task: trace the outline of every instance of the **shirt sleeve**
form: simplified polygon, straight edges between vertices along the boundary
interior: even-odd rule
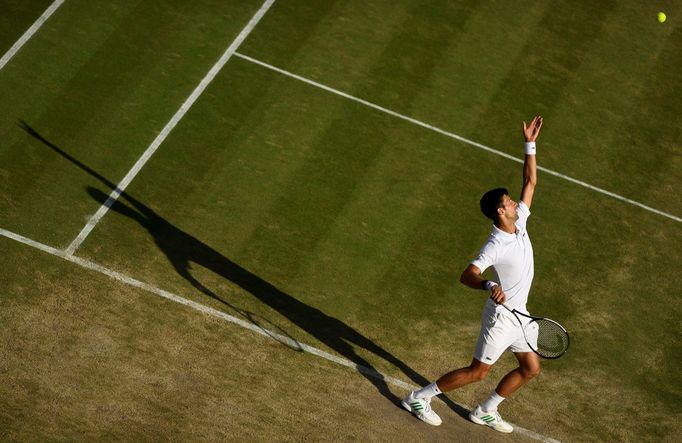
[[[486,270],[489,267],[494,265],[496,261],[497,255],[496,250],[492,243],[488,243],[481,248],[478,256],[470,263],[475,266],[482,272]]]
[[[519,201],[517,209],[518,219],[516,222],[516,225],[522,228],[526,229],[527,220],[531,213],[528,207],[523,201]]]

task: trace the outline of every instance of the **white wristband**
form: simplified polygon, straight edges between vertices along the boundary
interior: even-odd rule
[[[525,145],[525,154],[528,155],[536,155],[536,143],[534,142],[526,142]]]
[[[490,291],[494,287],[499,285],[497,283],[493,281],[487,280],[485,284],[486,288]]]

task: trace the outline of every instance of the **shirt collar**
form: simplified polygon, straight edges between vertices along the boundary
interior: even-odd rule
[[[517,232],[513,234],[503,231],[493,224],[492,227],[493,231],[492,232],[494,236],[496,236],[509,239],[514,239],[519,231],[519,229],[517,226]]]

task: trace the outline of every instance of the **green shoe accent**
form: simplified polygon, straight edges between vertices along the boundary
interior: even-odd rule
[[[411,404],[410,403],[411,408],[418,411],[423,409],[423,407],[421,403],[419,402],[415,402]]]

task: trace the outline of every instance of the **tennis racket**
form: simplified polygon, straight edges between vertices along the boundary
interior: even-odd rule
[[[540,356],[547,359],[556,359],[565,354],[569,347],[570,343],[569,335],[565,328],[557,322],[550,319],[528,315],[520,312],[515,309],[511,309],[504,304],[502,304],[507,310],[514,314],[522,328],[523,333],[527,343],[533,351]],[[529,319],[524,324],[519,315]]]

